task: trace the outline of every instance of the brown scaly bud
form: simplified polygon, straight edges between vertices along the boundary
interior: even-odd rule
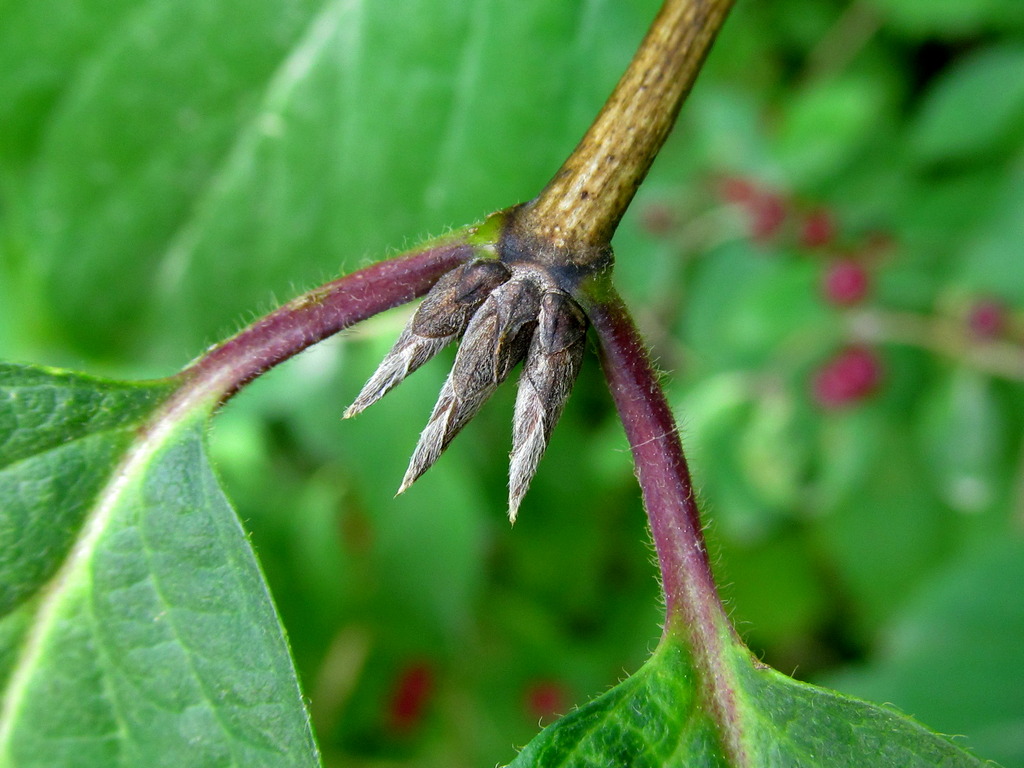
[[[449,376],[442,388],[437,402],[417,445],[399,491],[403,492],[434,463],[455,436],[476,413],[483,403],[508,376],[514,366],[525,357],[536,325],[540,306],[541,289],[531,277],[514,277],[493,291],[470,321]]]
[[[494,289],[512,276],[509,270],[497,260],[477,260],[461,266],[444,275],[429,292],[395,344],[349,408],[344,412],[344,418],[349,418],[361,412],[380,398],[450,343],[464,333],[473,315]]]
[[[549,291],[542,297],[537,328],[530,345],[519,381],[513,423],[513,446],[510,458],[509,517],[514,524],[521,503],[579,372],[584,352],[587,321],[580,307],[567,295],[559,291]]]
[[[402,493],[434,463],[445,449],[520,361],[525,361],[516,404],[510,470],[509,517],[513,521],[578,373],[583,355],[587,322],[581,309],[542,267],[483,259],[461,266],[441,278],[428,294],[387,356],[344,415],[348,418],[364,410],[457,337],[462,340],[452,368],[415,449],[398,493]]]

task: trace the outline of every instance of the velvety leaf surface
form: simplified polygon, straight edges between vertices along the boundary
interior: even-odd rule
[[[5,562],[6,613],[0,625],[5,680],[0,738],[0,764],[15,766],[315,766],[318,760],[280,626],[246,537],[205,458],[204,433],[208,409],[199,408],[173,418],[148,418],[172,388],[169,383],[135,385],[46,370],[6,366],[0,373],[3,505],[4,553],[17,553]]]
[[[984,764],[941,736],[937,736],[902,714],[793,680],[773,670],[756,664],[741,646],[733,646],[727,653],[748,761],[742,765],[773,767],[830,767],[967,768]],[[712,717],[694,692],[698,674],[679,639],[669,637],[636,675],[547,729],[522,751],[509,768],[578,768],[617,765],[652,767],[737,766],[723,755]]]

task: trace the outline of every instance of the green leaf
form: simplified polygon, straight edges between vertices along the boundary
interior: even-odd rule
[[[265,302],[271,293],[289,294],[414,238],[443,231],[535,195],[577,140],[620,74],[658,4],[655,0],[593,6],[580,0],[559,2],[408,0],[397,14],[391,3],[317,0],[149,0],[105,9],[71,0],[18,4],[0,30],[0,121],[13,123],[12,145],[0,145],[0,167],[17,168],[28,256],[45,306],[66,343],[93,356],[134,355],[150,361],[183,360]]]
[[[845,78],[828,81],[796,92],[788,104],[778,131],[778,155],[791,183],[797,186],[819,183],[847,165],[874,129],[880,113],[886,114],[886,95],[881,81],[862,78]]]
[[[811,262],[787,263],[780,259],[768,259],[747,242],[734,242],[720,246],[699,263],[694,275],[691,295],[683,311],[684,338],[713,370],[729,367],[759,367],[789,356],[800,358],[807,355],[808,351],[837,335],[834,318],[818,297],[819,268]]]
[[[0,368],[0,483],[4,597],[0,634],[4,678],[0,740],[0,764],[15,766],[221,766],[315,766],[319,764],[282,631],[246,537],[205,458],[204,430],[212,403],[202,402],[172,410],[161,408],[178,382],[128,384],[50,370],[6,365]]]
[[[716,530],[724,537],[735,541],[754,542],[768,535],[776,521],[776,511],[768,508],[750,486],[740,463],[736,437],[748,422],[753,395],[748,381],[741,375],[724,373],[702,380],[686,392],[677,408],[678,412],[687,414],[687,452],[695,477],[701,478],[701,493],[714,501],[711,511],[716,522]]]
[[[919,430],[922,450],[932,472],[936,486],[946,503],[960,512],[976,513],[988,510],[1001,495],[1000,490],[1005,474],[1004,447],[1007,442],[1002,414],[990,381],[983,375],[967,369],[958,369],[937,382],[925,397]]]
[[[924,580],[946,551],[950,537],[948,515],[936,495],[927,471],[917,458],[910,426],[888,425],[881,429],[861,421],[861,429],[845,436],[849,441],[877,440],[873,445],[847,445],[848,450],[866,453],[857,459],[857,484],[837,497],[835,506],[819,520],[812,535],[839,580],[842,593],[855,609],[853,617],[861,626],[849,627],[848,632],[870,634],[877,626],[900,610],[909,590]]]
[[[899,766],[903,768],[965,768],[983,764],[947,740],[898,713],[796,681],[757,663],[739,644],[728,647],[724,661],[739,729],[735,734],[751,766],[826,767]],[[581,768],[593,766],[624,765],[647,768],[722,767],[740,765],[724,755],[713,710],[704,703],[699,682],[704,675],[675,636],[669,635],[642,669],[617,687],[546,729],[527,746],[508,768]]]
[[[89,512],[89,502],[99,494],[119,458],[131,443],[133,431],[172,389],[169,383],[125,384],[54,371],[0,364],[0,497],[3,501],[0,535],[0,613],[5,614],[36,593],[60,566]]]
[[[954,560],[923,589],[919,590],[906,610],[887,628],[875,655],[866,663],[827,678],[827,684],[853,694],[892,702],[937,727],[968,734],[978,752],[1006,766],[1024,765],[1024,691],[1016,671],[1024,667],[1024,602],[1020,598],[1020,586],[1024,581],[1024,541],[1016,530],[986,542]]]
[[[761,396],[753,406],[737,438],[738,461],[752,488],[756,490],[767,506],[789,508],[798,508],[804,491],[811,450],[807,414],[801,412],[796,398],[785,392],[768,392]]]
[[[849,501],[867,483],[875,466],[875,458],[878,448],[888,437],[883,411],[877,408],[859,408],[837,414],[835,418],[823,420],[818,431],[818,446],[815,452],[818,463],[815,473],[813,508],[828,512]]]
[[[961,37],[979,33],[984,30],[1019,27],[1024,21],[1024,7],[1016,0],[871,0],[872,4],[880,9],[891,24],[906,32],[923,37],[938,35]]]
[[[731,620],[752,647],[774,658],[779,667],[791,658],[808,659],[806,640],[828,616],[833,607],[827,584],[822,578],[815,554],[799,531],[790,528],[752,546],[733,542],[722,536],[715,536],[709,548],[720,555],[715,570],[724,601],[729,607]]]
[[[957,279],[958,285],[969,291],[992,294],[1014,304],[1024,305],[1024,261],[1020,253],[1020,244],[1024,238],[1024,218],[1020,214],[1024,201],[1024,168],[1018,167],[1010,170],[985,224],[965,250]]]
[[[1024,47],[1017,45],[989,46],[944,72],[925,97],[915,127],[910,136],[912,150],[919,159],[930,162],[968,158],[996,148],[1017,134],[1024,114],[1024,80],[1018,75],[1024,68]]]

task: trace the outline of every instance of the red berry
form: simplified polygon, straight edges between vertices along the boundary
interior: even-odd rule
[[[818,208],[809,212],[803,220],[800,233],[800,244],[806,248],[814,248],[826,245],[831,242],[835,234],[835,224],[829,211],[823,208]]]
[[[844,259],[832,263],[828,268],[823,277],[822,288],[825,299],[830,303],[839,306],[850,306],[858,303],[863,300],[869,289],[869,277],[864,267],[855,261]]]
[[[778,193],[763,189],[747,178],[735,176],[726,176],[719,181],[719,193],[724,201],[743,207],[747,215],[749,236],[758,243],[765,243],[778,233],[785,221],[787,214],[787,203],[784,197]]]
[[[727,176],[719,181],[719,195],[726,202],[734,204],[748,204],[760,195],[759,189],[751,180],[737,176]]]
[[[1006,308],[999,300],[989,298],[978,300],[971,308],[968,315],[968,325],[974,336],[980,339],[987,340],[998,338],[1005,332],[1007,324],[1007,315]]]
[[[882,373],[881,364],[876,354],[871,350],[863,347],[848,347],[837,354],[818,369],[813,378],[812,387],[814,398],[822,408],[835,409],[854,403],[865,398],[877,389]]]
[[[566,712],[567,697],[563,686],[556,681],[539,681],[530,685],[525,692],[525,706],[530,719],[552,719]]]
[[[434,688],[434,674],[432,669],[427,663],[419,662],[410,665],[401,671],[389,703],[390,724],[393,730],[400,732],[408,732],[421,720],[427,703]]]
[[[776,193],[768,192],[759,195],[753,200],[748,203],[749,225],[750,237],[758,243],[765,243],[777,234],[785,222],[787,215],[787,204],[783,197]]]

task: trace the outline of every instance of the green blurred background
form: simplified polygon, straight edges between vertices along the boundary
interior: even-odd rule
[[[740,632],[761,657],[786,673],[896,706],[1009,768],[1024,766],[1024,4],[1019,0],[739,0],[672,138],[616,237],[618,284],[655,349],[701,493],[721,588]],[[535,194],[570,150],[611,88],[657,8],[656,0],[363,0],[5,0],[0,11],[0,357],[132,378],[168,375],[243,323],[307,287]],[[237,397],[216,420],[210,437],[216,465],[257,549],[281,610],[328,766],[478,766],[507,761],[551,717],[605,690],[641,664],[659,637],[660,608],[655,566],[627,448],[592,354],[513,530],[503,510],[512,392],[507,386],[413,490],[392,498],[452,355],[431,364],[355,421],[339,417],[409,316],[405,308],[379,317],[281,366]]]

